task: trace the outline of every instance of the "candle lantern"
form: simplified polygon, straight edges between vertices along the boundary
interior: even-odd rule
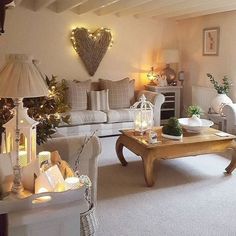
[[[36,158],[36,125],[39,123],[29,117],[27,113],[27,109],[23,107],[22,103],[21,103],[18,110],[19,129],[20,131],[19,138],[20,136],[19,145],[19,162],[21,166],[22,167],[26,165]],[[2,150],[5,150],[5,152],[13,152],[17,150],[16,147],[16,141],[15,143],[16,135],[15,125],[16,123],[16,116],[15,116],[5,124],[4,125],[6,135],[5,142],[5,147],[2,147]]]
[[[153,105],[151,102],[147,101],[145,96],[144,94],[140,97],[139,101],[134,104],[134,105],[130,108],[135,109],[135,114],[134,121],[135,131],[143,135],[144,132],[151,129],[153,125]]]

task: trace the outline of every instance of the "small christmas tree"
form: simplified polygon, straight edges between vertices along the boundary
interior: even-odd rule
[[[51,79],[46,76],[46,82],[48,86],[49,90],[49,97],[30,98],[26,98],[23,100],[24,106],[28,108],[28,115],[35,120],[39,122],[37,126],[37,144],[45,143],[49,137],[56,132],[56,127],[58,127],[61,122],[69,123],[70,115],[61,115],[69,110],[69,106],[66,104],[65,97],[67,88],[65,79],[60,82],[57,81],[57,77],[52,75]],[[4,130],[3,125],[13,117],[13,113],[12,109],[14,106],[12,99],[0,99],[0,132],[2,133]]]

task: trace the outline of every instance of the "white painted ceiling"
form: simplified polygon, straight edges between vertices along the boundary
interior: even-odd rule
[[[32,10],[37,11],[47,7],[51,10],[57,12],[58,14],[69,10],[79,15],[84,14],[88,12],[93,12],[99,16],[110,15],[112,14],[118,17],[132,16],[138,18],[151,18],[156,20],[163,19],[170,19],[179,20],[183,19],[211,14],[216,13],[229,11],[236,10],[236,0],[32,0]],[[24,4],[24,1],[30,1],[28,0],[17,0],[19,4]]]

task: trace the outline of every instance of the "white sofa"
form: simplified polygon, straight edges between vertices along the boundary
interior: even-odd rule
[[[226,120],[226,132],[228,132],[228,133],[236,135],[236,105],[235,103],[233,104],[228,104],[223,107],[222,111],[225,116]]]
[[[154,125],[160,125],[160,108],[166,98],[161,94],[144,90],[140,91],[134,91],[134,80],[128,80],[129,94],[127,98],[123,95],[123,100],[131,101],[124,107],[120,106],[119,108],[113,109],[110,103],[111,93],[109,93],[108,101],[111,109],[105,110],[93,110],[89,109],[89,98],[85,107],[85,109],[76,109],[76,100],[81,99],[81,90],[83,93],[86,89],[98,91],[102,89],[99,82],[92,82],[90,87],[85,87],[88,85],[82,85],[80,91],[76,87],[77,85],[75,81],[73,85],[71,80],[69,83],[69,87],[67,99],[72,109],[68,114],[70,115],[70,124],[63,124],[57,129],[58,133],[65,136],[84,135],[93,133],[95,131],[98,136],[105,136],[119,134],[119,130],[123,129],[134,128],[134,111],[131,110],[130,107],[136,101],[137,101],[142,94],[145,94],[146,98],[153,103],[154,107]],[[122,88],[121,82],[129,78],[124,79],[119,81],[114,82],[108,81],[113,85]],[[130,96],[130,91],[132,95]],[[124,89],[127,87],[126,85]]]

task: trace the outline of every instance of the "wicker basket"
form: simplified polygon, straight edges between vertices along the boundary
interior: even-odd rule
[[[80,235],[83,236],[92,236],[96,235],[96,232],[98,227],[98,223],[95,212],[95,208],[94,204],[91,204],[91,206],[89,210],[85,212],[80,214]]]

